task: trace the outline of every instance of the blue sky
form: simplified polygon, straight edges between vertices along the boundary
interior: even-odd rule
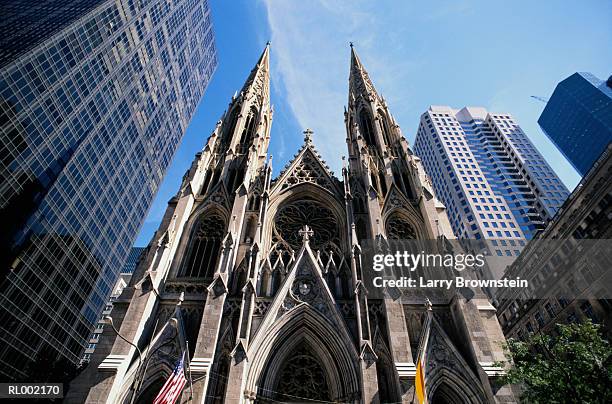
[[[571,191],[580,177],[538,127],[537,120],[545,105],[529,96],[549,97],[558,82],[576,71],[588,71],[605,80],[612,72],[612,23],[612,2],[606,0],[576,1],[373,1],[361,0],[343,1],[321,0],[297,1],[273,0],[210,0],[219,56],[219,66],[173,160],[136,242],[138,246],[146,245],[157,228],[170,198],[177,191],[183,174],[205,142],[235,91],[240,89],[267,41],[271,41],[272,102],[275,109],[269,153],[273,154],[276,174],[289,161],[302,142],[302,130],[307,127],[313,128],[315,144],[331,168],[338,173],[342,155],[346,153],[343,108],[347,101],[349,58],[349,40],[353,42],[377,89],[386,99],[404,134],[412,145],[420,116],[430,105],[482,106],[493,112],[509,112],[517,119],[522,128]]]

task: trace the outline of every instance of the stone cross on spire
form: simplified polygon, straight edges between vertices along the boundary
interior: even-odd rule
[[[314,235],[314,233],[311,228],[307,225],[305,225],[302,229],[298,231],[298,233],[302,238],[304,244],[307,244],[312,236]]]
[[[307,143],[312,143],[312,138],[313,132],[310,128],[306,128],[303,132],[304,136],[304,141]]]

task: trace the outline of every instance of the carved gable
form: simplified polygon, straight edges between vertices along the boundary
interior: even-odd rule
[[[310,183],[321,187],[332,192],[335,190],[338,191],[338,187],[334,178],[318,154],[310,145],[306,145],[296,157],[281,174],[275,182],[275,188],[281,191],[296,185],[304,183]]]
[[[335,300],[327,284],[322,276],[321,269],[314,254],[308,245],[304,245],[290,270],[265,317],[263,325],[258,332],[262,332],[287,315],[291,315],[292,311],[305,305],[315,310],[338,327],[344,329],[348,333],[343,317],[336,305]]]

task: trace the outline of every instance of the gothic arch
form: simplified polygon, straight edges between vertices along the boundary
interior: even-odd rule
[[[384,215],[385,231],[388,239],[425,239],[427,238],[421,224],[422,219],[418,218],[415,214],[403,208],[396,207],[391,209]]]
[[[333,191],[327,190],[310,183],[303,183],[294,187],[271,196],[266,219],[265,234],[264,241],[270,242],[271,236],[271,225],[278,211],[282,208],[294,202],[305,200],[311,200],[321,204],[331,211],[334,219],[338,224],[341,229],[344,229],[345,223],[345,212],[344,207],[338,201],[343,199],[338,199],[338,195],[332,194]],[[343,241],[345,241],[344,233],[343,235]]]
[[[349,286],[351,279],[347,279],[342,270],[346,267],[347,236],[345,220],[345,211],[336,198],[328,193],[317,192],[317,187],[310,184],[301,184],[288,193],[281,193],[278,198],[273,198],[268,211],[264,231],[264,245],[268,246],[264,257],[269,263],[270,274],[266,274],[262,267],[258,284],[258,290],[268,290],[268,295],[273,296],[283,278],[286,271],[290,266],[301,246],[299,231],[306,224],[314,231],[310,246],[318,254],[319,264],[326,274],[331,275],[326,277],[330,289],[334,291],[334,296],[350,295]],[[266,286],[269,282],[271,287]]]
[[[329,390],[330,401],[351,401],[359,397],[359,371],[356,366],[358,362],[358,354],[351,342],[351,337],[345,329],[332,324],[318,312],[307,304],[303,304],[282,315],[267,331],[260,329],[249,349],[248,356],[251,364],[248,371],[245,387],[245,393],[261,398],[273,398],[283,367],[293,351],[301,344],[305,344],[319,362],[325,375],[326,385]]]
[[[134,401],[137,404],[146,404],[152,402],[159,392],[161,388],[173,371],[167,363],[156,363],[152,369],[148,369],[145,379]],[[127,391],[123,402],[129,402],[129,391]]]
[[[241,106],[240,102],[234,106],[234,107],[228,114],[229,119],[227,120],[228,126],[224,125],[220,142],[220,152],[225,151],[231,142],[232,136],[236,129],[238,120],[240,116]]]
[[[214,212],[210,212],[208,215],[201,217],[192,231],[189,245],[185,257],[178,276],[190,278],[203,278],[211,281],[213,276],[221,254],[223,241],[225,233],[226,224],[221,216]]]
[[[158,385],[160,380],[164,383],[172,373],[176,364],[185,348],[185,337],[181,330],[183,326],[182,316],[179,311],[176,317],[172,320],[167,322],[165,326],[156,334],[150,344],[142,349],[141,363],[134,355],[123,379],[119,395],[120,399],[116,402],[127,404],[131,402],[134,381],[142,366],[146,365],[146,371],[142,376],[142,381],[136,393],[135,403],[147,403],[152,393],[151,399],[155,397],[159,391]],[[174,326],[172,325],[172,321],[176,322]]]
[[[245,257],[236,268],[232,273],[231,278],[231,286],[230,291],[233,296],[241,296],[242,290],[245,285],[247,281],[248,275],[248,269],[246,263],[249,258]]]
[[[240,138],[238,147],[241,148],[237,151],[240,153],[245,153],[248,151],[248,147],[252,144],[252,141],[255,136],[257,129],[256,129],[259,119],[259,112],[255,106],[251,106]]]
[[[166,378],[160,377],[154,380],[153,380],[151,384],[144,388],[143,389],[133,403],[140,404],[147,404],[152,402],[159,393],[165,382]]]
[[[244,181],[247,170],[247,158],[243,156],[233,160],[229,165],[228,173],[227,178],[227,190],[231,197],[236,191],[239,187]]]
[[[439,367],[434,369],[427,377],[426,382],[428,386],[428,401],[433,404],[482,404],[486,403],[483,392],[475,388],[480,384],[466,381],[459,375],[445,367]]]
[[[378,327],[377,327],[374,333],[374,349],[378,358],[376,364],[378,387],[378,398],[381,403],[393,403],[398,401],[398,397],[399,395],[396,389],[396,375],[394,363],[390,352]]]
[[[271,392],[273,398],[279,400],[314,399],[327,401],[332,399],[332,392],[329,387],[335,375],[329,375],[333,369],[325,365],[333,359],[327,355],[321,357],[310,338],[307,336],[299,340],[295,340],[293,344],[281,353],[275,355],[268,367],[264,381],[271,380],[271,389],[264,387],[264,394]]]
[[[169,277],[182,277],[183,269],[187,260],[189,260],[193,242],[202,220],[209,216],[214,215],[221,219],[223,223],[223,233],[226,234],[229,220],[229,214],[225,208],[216,203],[205,203],[194,210],[191,214],[189,219],[183,228],[182,234],[180,238],[179,245],[175,253],[175,259],[173,259]]]
[[[328,191],[322,192],[320,187],[309,183],[303,183],[291,189],[291,192],[283,192],[270,198],[270,202],[266,218],[266,223],[263,229],[264,233],[263,241],[265,246],[271,247],[272,243],[274,221],[278,212],[284,207],[299,201],[310,200],[327,208],[331,212],[339,230],[340,243],[339,247],[344,248],[348,246],[344,229],[346,228],[344,207],[339,204],[339,199]]]
[[[392,146],[392,134],[391,129],[389,125],[389,119],[387,115],[382,108],[378,108],[377,113],[378,120],[382,134],[387,146]]]
[[[368,107],[361,107],[358,114],[359,120],[359,126],[360,132],[365,142],[369,146],[375,146],[377,145],[374,126],[373,123],[373,116],[370,111]]]

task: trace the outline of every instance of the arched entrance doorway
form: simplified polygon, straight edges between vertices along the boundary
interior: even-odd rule
[[[446,383],[441,383],[435,391],[433,396],[431,400],[431,404],[460,404],[464,402],[458,397],[456,392],[454,392],[452,388]]]
[[[257,335],[253,342],[254,351],[250,352],[251,359],[244,392],[256,403],[280,402],[301,403],[307,402],[312,403],[319,401],[353,403],[357,402],[360,396],[358,365],[358,354],[351,344],[350,336],[330,324],[331,323],[308,304],[301,304],[277,320],[273,326],[264,333]]]
[[[300,343],[286,359],[280,368],[274,387],[274,399],[283,402],[301,402],[305,400],[310,400],[331,401],[331,398],[328,385],[327,376],[319,358],[313,353],[308,345],[304,343]]]

